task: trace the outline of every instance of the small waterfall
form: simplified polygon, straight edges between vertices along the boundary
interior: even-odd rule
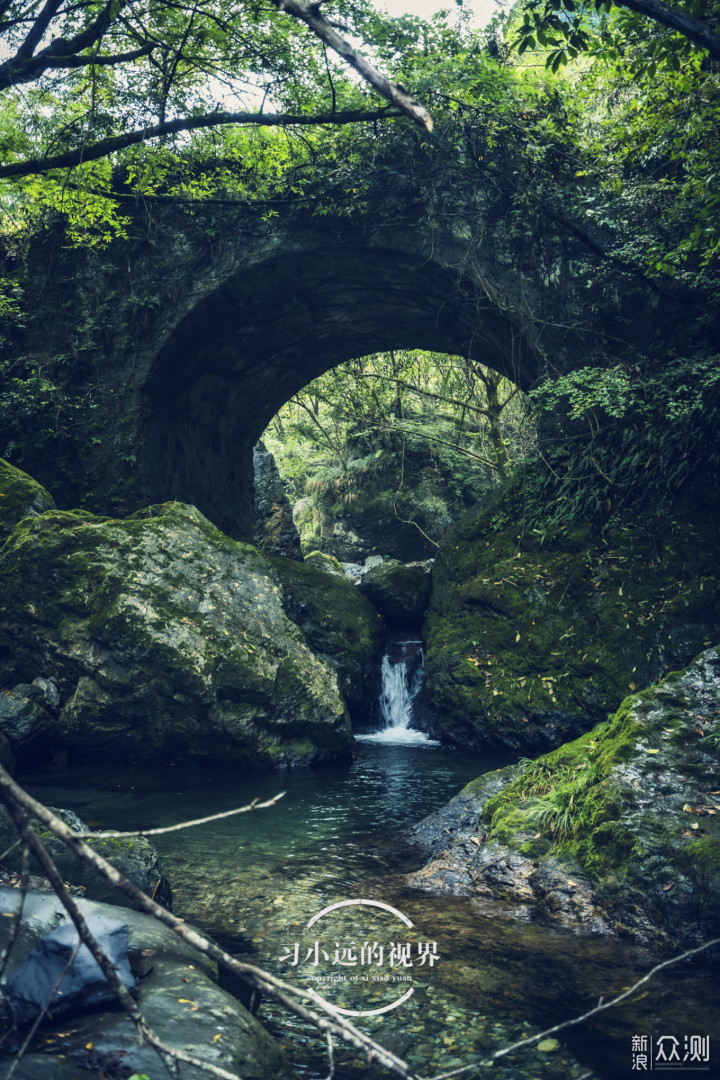
[[[383,729],[372,734],[357,736],[358,740],[368,742],[438,745],[423,732],[411,727],[413,716],[413,704],[422,686],[424,659],[421,641],[404,641],[397,643],[392,653],[386,653],[382,661],[382,687],[379,701],[381,717],[384,723]]]

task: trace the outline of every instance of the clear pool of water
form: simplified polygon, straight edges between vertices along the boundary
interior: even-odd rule
[[[25,776],[22,781],[42,801],[74,810],[92,827],[135,828],[169,825],[286,792],[277,806],[156,839],[165,870],[173,885],[175,912],[219,937],[224,945],[283,977],[315,989],[338,1007],[368,1012],[386,1007],[412,987],[413,993],[399,1008],[354,1020],[427,1076],[484,1059],[489,1052],[581,1011],[622,990],[652,966],[656,957],[619,941],[576,935],[513,918],[510,910],[489,911],[468,898],[432,896],[406,889],[402,871],[418,866],[420,857],[402,844],[402,830],[442,804],[472,778],[504,763],[435,746],[363,743],[351,766],[273,773],[223,771],[191,767],[82,769]],[[633,1077],[632,1038],[697,1034],[719,1038],[714,973],[706,962],[673,968],[622,1007],[561,1038],[558,1050],[522,1050],[478,1074],[505,1080],[537,1080]],[[269,1002],[263,1002],[258,1015],[282,1041],[298,1072],[312,1080],[329,1074],[321,1039]],[[366,898],[397,908],[413,925],[411,929],[391,914],[372,906],[347,905],[308,928],[306,923],[330,904]],[[337,1047],[336,1080],[372,1074],[355,1055]],[[402,945],[413,966],[402,965]],[[715,1063],[720,1076],[720,1041]]]

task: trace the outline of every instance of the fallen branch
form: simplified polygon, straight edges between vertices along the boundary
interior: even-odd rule
[[[110,831],[74,832],[75,837],[82,839],[101,839],[130,838],[155,836],[177,831],[205,824],[255,810],[267,808],[275,805],[287,793],[281,792],[275,796],[263,802],[256,799],[244,806],[201,818],[188,821],[171,826],[134,831]]]

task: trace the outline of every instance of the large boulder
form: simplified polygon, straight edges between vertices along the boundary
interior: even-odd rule
[[[285,608],[288,615],[303,632],[314,653],[336,672],[341,691],[347,702],[353,720],[361,723],[367,720],[380,689],[380,657],[384,644],[383,621],[379,613],[343,573],[318,569],[314,566],[286,559],[275,559],[271,562],[282,583]]]
[[[253,547],[227,538],[190,505],[171,503],[148,508],[120,521],[86,513],[50,511],[19,523],[0,554],[0,676],[7,686],[40,673],[55,678],[64,704],[55,728],[54,743],[74,759],[157,760],[193,759],[248,766],[305,763],[349,755],[353,735],[334,669],[313,654],[302,632],[287,616],[282,581],[272,562]]]
[[[583,736],[542,757],[485,775],[470,784],[445,808],[418,825],[411,837],[431,855],[429,865],[409,877],[411,886],[435,892],[470,895],[490,903],[513,901],[525,914],[546,916],[566,926],[622,936],[653,944],[693,943],[720,934],[720,803],[717,790],[720,759],[720,649],[706,650],[691,666],[643,692],[628,697],[615,715]]]
[[[362,575],[358,587],[360,592],[365,595],[384,617],[389,625],[400,626],[421,626],[430,599],[431,587],[430,565],[426,563],[405,564],[394,560],[387,560],[379,564],[371,567],[366,574]]]
[[[127,838],[86,839],[90,847],[107,860],[123,875],[158,902],[169,908],[172,904],[171,887],[163,871],[157,851],[148,839],[141,837]],[[88,899],[131,906],[132,902],[114,889],[100,873],[79,857],[59,838],[40,821],[31,818],[31,824],[66,882],[81,889]],[[9,812],[4,806],[0,806],[0,851],[4,852],[3,865],[6,869],[17,874],[21,871],[22,859],[20,845],[16,846],[19,836]],[[75,832],[90,833],[90,829],[80,817],[72,811],[52,807],[53,812]],[[35,856],[30,855],[29,871],[35,875],[42,875],[43,871]]]
[[[142,913],[81,899],[75,901],[84,917],[116,920],[128,925],[130,956],[135,974],[141,976],[135,994],[142,1015],[164,1044],[180,1049],[249,1080],[291,1080],[295,1077],[282,1052],[262,1026],[236,999],[216,985],[217,971],[214,964],[154,919]],[[78,1076],[147,1074],[155,1080],[167,1080],[169,1073],[154,1050],[145,1042],[139,1042],[136,1029],[123,1010],[84,1012],[80,1023],[44,1023],[38,1040],[30,1045],[18,1074],[24,1080],[77,1080]],[[8,972],[12,973],[41,937],[69,921],[56,896],[29,891],[25,901],[21,926],[10,956]],[[0,915],[8,915],[17,910],[18,890],[0,888]],[[207,1080],[206,1070],[182,1064],[182,1080]],[[9,926],[10,918],[0,918],[0,943]]]
[[[300,537],[293,520],[293,511],[284,482],[278,471],[274,458],[262,442],[258,442],[253,450],[255,505],[255,545],[267,554],[282,556],[302,560]]]
[[[28,516],[34,516],[55,508],[54,499],[42,486],[21,470],[0,458],[0,548],[19,521]]]
[[[517,508],[509,501],[470,516],[448,532],[433,570],[433,590],[425,631],[427,645],[426,686],[437,734],[444,740],[471,747],[547,748],[584,731],[606,716],[608,705],[688,664],[702,648],[720,639],[720,548],[715,521],[690,514],[623,521],[597,535],[588,527],[527,532],[512,524]]]

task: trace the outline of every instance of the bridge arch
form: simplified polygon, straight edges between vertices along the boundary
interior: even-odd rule
[[[179,499],[193,503],[225,532],[241,540],[253,538],[252,448],[277,410],[302,387],[328,369],[367,353],[416,348],[467,356],[506,375],[526,389],[537,377],[535,356],[511,320],[454,269],[432,259],[390,247],[336,245],[287,250],[234,273],[195,304],[173,330],[156,357],[144,385],[145,415],[140,465],[145,487],[158,500]]]

